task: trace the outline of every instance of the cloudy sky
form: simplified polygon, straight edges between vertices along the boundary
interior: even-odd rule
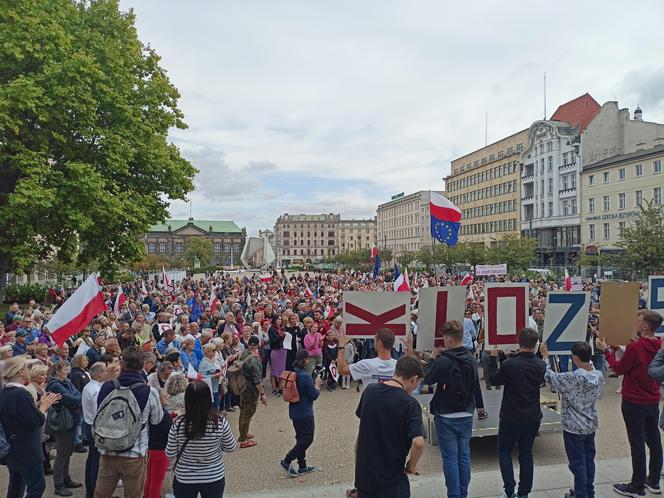
[[[134,8],[140,37],[162,56],[162,63],[182,95],[180,103],[189,129],[173,131],[171,139],[200,171],[191,198],[195,219],[232,219],[252,233],[273,225],[279,214],[340,212],[343,217],[373,217],[377,205],[396,193],[441,188],[452,159],[484,146],[484,113],[488,113],[489,143],[524,128],[543,116],[543,72],[547,73],[548,116],[560,104],[588,91],[597,101],[618,100],[621,107],[642,106],[645,120],[664,121],[664,33],[661,28],[664,6],[661,0],[630,2],[610,0],[541,2],[478,0],[467,2],[372,0],[230,1],[121,0],[122,9]],[[189,209],[186,203],[174,202],[170,208],[173,218],[187,218]]]

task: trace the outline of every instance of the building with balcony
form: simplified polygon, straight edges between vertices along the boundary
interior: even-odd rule
[[[377,246],[382,249],[390,249],[395,257],[407,251],[417,251],[424,247],[431,247],[432,243],[430,228],[430,191],[419,191],[408,195],[400,194],[393,196],[391,200],[378,206],[377,211]],[[446,195],[444,191],[436,191],[442,195]]]
[[[241,252],[246,240],[246,228],[241,229],[232,221],[220,221],[196,220],[190,218],[186,220],[166,220],[163,224],[153,225],[145,237],[146,253],[173,258],[178,258],[184,253],[186,242],[190,237],[204,237],[212,242],[214,250],[213,255],[209,264],[213,266],[233,267],[239,265]]]
[[[588,125],[600,110],[600,105],[587,93],[558,107],[551,119],[534,122],[528,131],[527,148],[521,153],[521,231],[525,235],[537,238],[539,263],[543,265],[568,265],[580,248],[580,177],[581,167],[580,152],[583,134]]]
[[[660,206],[663,202],[664,180],[664,134],[657,140],[661,145],[649,148],[642,148],[629,154],[618,154],[606,159],[584,166],[581,175],[582,192],[581,203],[581,244],[586,245],[594,245],[600,247],[602,251],[617,252],[621,250],[618,245],[623,231],[638,215],[641,204],[646,200]]]
[[[462,222],[458,238],[462,242],[481,242],[487,245],[494,245],[506,234],[518,234],[520,230],[520,186],[519,159],[528,139],[528,130],[525,129],[452,161],[451,166],[451,173],[446,179],[446,189],[448,198],[462,210]]]
[[[285,268],[293,264],[301,264],[321,262],[326,258],[338,254],[338,239],[337,234],[340,218],[340,214],[318,214],[314,215],[304,214],[290,215],[286,213],[278,217],[275,227],[276,254],[278,267]]]
[[[370,249],[377,245],[377,222],[375,216],[373,219],[343,220],[339,220],[337,231],[337,245],[340,252],[347,252],[366,249]]]

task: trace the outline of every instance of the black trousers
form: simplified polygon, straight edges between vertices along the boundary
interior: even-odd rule
[[[284,460],[288,464],[297,459],[299,468],[301,469],[306,468],[306,451],[312,443],[314,438],[314,430],[315,426],[314,421],[314,417],[307,417],[300,420],[292,420],[295,431],[296,441],[295,446],[288,452]]]
[[[358,498],[410,498],[411,494],[408,476],[404,473],[400,478],[398,485],[380,490],[369,491],[358,489]]]
[[[174,476],[173,483],[173,493],[176,498],[196,498],[200,494],[201,498],[219,498],[223,497],[225,485],[225,477],[220,480],[208,483],[179,483]]]
[[[621,408],[630,446],[633,473],[631,483],[637,490],[644,490],[646,479],[653,484],[659,483],[663,462],[663,456],[662,447],[658,425],[659,413],[659,405],[639,405],[622,400]],[[648,467],[646,463],[646,445],[650,452],[650,459]]]

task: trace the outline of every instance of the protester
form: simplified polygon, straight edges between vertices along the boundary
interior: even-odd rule
[[[160,388],[158,390],[161,404],[163,409],[163,413],[161,421],[157,425],[149,424],[148,457],[143,496],[145,498],[160,498],[163,484],[169,465],[169,461],[165,451],[166,449],[168,437],[172,424],[172,418],[167,409],[168,403],[168,395],[164,389]]]
[[[72,367],[69,374],[69,378],[76,389],[77,389],[81,394],[86,384],[90,381],[90,376],[86,369],[88,365],[88,357],[84,355],[77,355],[72,358],[71,363]],[[85,453],[88,451],[83,447],[82,432],[82,423],[83,419],[79,416],[75,434],[75,441],[74,452],[79,453]]]
[[[285,368],[287,351],[284,346],[285,331],[282,326],[282,316],[276,316],[273,320],[272,324],[269,329],[268,333],[270,349],[270,357],[271,373],[270,377],[273,390],[271,394],[276,395],[281,394],[279,388],[279,377],[281,373]]]
[[[25,385],[30,381],[27,358],[20,356],[6,360],[2,374],[4,387],[0,392],[0,424],[8,441],[11,441],[9,452],[6,458],[6,463],[9,475],[7,491],[7,498],[40,498],[45,490],[45,480],[43,464],[42,439],[43,428],[47,411],[60,400],[60,393],[45,393],[36,405]]]
[[[166,383],[165,388],[168,398],[168,410],[172,413],[182,414],[184,411],[184,395],[188,382],[186,376],[180,374],[176,374],[170,376]]]
[[[364,359],[350,365],[346,364],[344,355],[338,355],[338,371],[340,375],[350,375],[352,379],[362,381],[363,386],[392,378],[397,361],[391,355],[391,351],[394,344],[394,334],[389,328],[382,328],[377,330],[374,343],[376,351],[378,355],[376,358]],[[339,339],[339,347],[344,347],[351,340],[345,335]]]
[[[315,467],[306,465],[306,451],[313,442],[315,425],[314,418],[313,402],[318,398],[322,381],[319,376],[314,381],[306,369],[309,356],[307,351],[303,349],[297,352],[293,366],[296,377],[296,385],[299,396],[299,401],[289,403],[289,417],[292,421],[295,432],[296,444],[286,455],[280,463],[281,468],[286,472],[289,477],[295,477],[316,471]],[[296,459],[298,463],[297,471],[292,467],[291,462]]]
[[[318,331],[318,325],[312,321],[314,320],[306,316],[304,323],[308,331],[304,338],[303,344],[309,355],[308,370],[310,374],[314,371],[314,369],[322,364],[322,352],[323,336]]]
[[[167,382],[173,370],[173,366],[171,362],[167,361],[162,361],[159,365],[156,372],[149,374],[147,380],[147,384],[152,387],[157,389],[161,388],[165,388]]]
[[[265,405],[267,404],[265,391],[262,382],[262,370],[258,348],[259,346],[259,338],[253,335],[249,340],[249,350],[244,350],[238,359],[243,362],[243,372],[245,376],[247,385],[246,388],[240,395],[239,438],[240,448],[247,448],[256,446],[256,442],[253,434],[249,433],[249,429],[251,420],[256,411],[259,399]]]
[[[200,493],[202,498],[223,496],[225,485],[225,469],[222,452],[233,452],[237,447],[237,442],[226,419],[213,409],[210,389],[204,382],[194,381],[188,385],[185,395],[185,413],[175,421],[169,431],[166,452],[169,459],[174,460],[173,471],[173,491],[176,498],[194,498]]]
[[[106,418],[103,411],[105,406],[104,401],[108,396],[111,400],[118,392],[118,387],[130,388],[131,392],[135,398],[141,411],[140,423],[141,427],[136,439],[126,451],[112,451],[98,445],[100,456],[99,472],[95,489],[95,498],[111,498],[120,479],[122,479],[125,498],[142,498],[143,493],[145,470],[145,456],[148,450],[149,428],[148,422],[154,425],[160,423],[163,413],[157,390],[146,385],[140,373],[142,366],[142,352],[135,348],[128,348],[122,352],[122,371],[116,382],[105,382],[101,387],[98,397],[98,411],[94,426],[94,433],[113,433],[115,426],[122,421]],[[95,435],[95,441],[100,441]]]
[[[210,379],[210,384],[212,388],[214,410],[219,411],[220,405],[219,383],[223,373],[215,362],[216,347],[213,343],[209,343],[203,346],[203,350],[204,356],[199,365],[199,372],[203,378]]]
[[[409,356],[402,356],[396,363],[394,376],[382,383],[372,383],[365,388],[355,413],[360,420],[355,459],[355,483],[358,498],[378,497],[383,498],[410,498],[410,488],[407,474],[417,474],[417,465],[424,449],[424,444],[421,406],[410,394],[418,385],[423,375],[422,367],[416,358]],[[405,460],[410,452],[410,459]],[[397,427],[404,430],[395,431]]]
[[[537,331],[529,328],[524,328],[518,332],[519,352],[513,357],[505,360],[498,369],[496,362],[498,351],[495,349],[491,351],[491,361],[489,365],[489,376],[491,384],[495,386],[505,386],[501,404],[498,433],[498,452],[500,469],[504,486],[505,496],[512,497],[516,486],[514,475],[511,453],[515,446],[518,446],[519,472],[518,497],[528,496],[533,486],[533,462],[532,447],[539,428],[542,416],[540,404],[540,387],[543,383],[546,366],[534,353],[539,339]]]
[[[86,498],[93,498],[99,469],[100,454],[95,445],[92,434],[92,427],[97,411],[97,398],[103,382],[106,382],[106,374],[107,366],[102,362],[97,362],[90,367],[90,380],[84,387],[82,393],[82,424],[83,434],[88,443],[88,453],[85,465],[85,478]]]
[[[565,497],[591,498],[595,496],[594,482],[595,474],[595,433],[598,426],[598,417],[595,404],[600,394],[604,379],[602,372],[595,369],[591,362],[592,349],[587,342],[577,342],[571,347],[572,361],[576,368],[573,372],[557,373],[552,370],[548,358],[548,351],[545,343],[541,344],[540,351],[546,366],[545,380],[551,384],[562,397],[562,416],[563,438],[570,469],[574,477],[574,487]]]
[[[646,487],[650,492],[661,493],[660,476],[662,468],[662,445],[658,427],[660,392],[659,382],[648,375],[648,369],[662,345],[662,340],[654,335],[662,322],[662,317],[655,311],[643,310],[638,313],[636,327],[639,338],[628,343],[621,359],[616,358],[615,347],[608,348],[605,341],[596,340],[597,347],[604,351],[605,357],[615,374],[623,376],[621,393],[622,401],[621,408],[630,446],[632,465],[632,476],[630,482],[613,484],[614,491],[625,496],[644,496]],[[650,453],[650,461],[647,467],[645,451],[646,445]]]
[[[477,406],[479,419],[486,417],[480,388],[477,361],[466,345],[464,327],[457,321],[447,321],[442,326],[442,334],[445,350],[439,357],[437,350],[432,353],[430,361],[433,363],[423,381],[425,385],[438,385],[429,408],[434,417],[439,446],[443,462],[443,467],[448,498],[467,497],[471,474],[470,441],[472,434],[474,412]]]

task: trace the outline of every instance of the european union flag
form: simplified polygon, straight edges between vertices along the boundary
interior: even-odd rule
[[[449,246],[453,246],[457,244],[460,224],[461,223],[444,221],[432,216],[431,217],[431,232],[432,236],[439,241],[448,245]]]

